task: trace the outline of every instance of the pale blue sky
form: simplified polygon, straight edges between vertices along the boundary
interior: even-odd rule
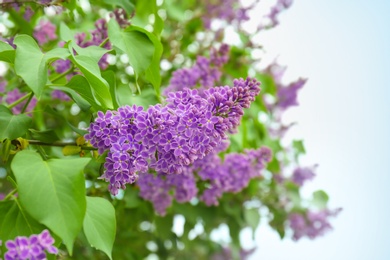
[[[265,224],[257,232],[258,249],[252,259],[279,260],[283,259],[296,260],[314,259],[318,260],[341,259],[365,260],[369,259],[380,260],[390,259],[390,113],[390,0],[295,0],[291,9],[281,15],[281,25],[264,36],[263,42],[271,55],[279,55],[279,61],[289,66],[287,76],[293,79],[301,76],[308,77],[309,81],[299,96],[300,106],[289,111],[285,117],[286,121],[297,121],[298,125],[289,134],[289,138],[304,138],[308,154],[302,161],[308,165],[319,163],[318,177],[308,185],[307,192],[320,188],[327,191],[331,197],[330,206],[345,208],[339,217],[333,221],[334,230],[323,237],[313,241],[305,239],[295,243],[290,240],[280,241],[276,233],[270,231]]]

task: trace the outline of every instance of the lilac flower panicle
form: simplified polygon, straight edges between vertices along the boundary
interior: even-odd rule
[[[227,86],[212,88],[204,92],[204,96],[200,96],[196,90],[185,89],[181,91],[169,94],[166,106],[159,105],[151,106],[145,111],[142,107],[134,106],[121,107],[116,111],[99,112],[95,121],[90,125],[89,132],[85,137],[93,146],[97,147],[100,154],[108,150],[105,166],[106,172],[100,177],[110,183],[109,190],[115,195],[120,188],[125,188],[125,184],[135,182],[139,173],[145,173],[152,169],[162,174],[182,173],[186,167],[201,159],[216,148],[222,142],[227,139],[226,132],[234,132],[243,114],[243,109],[248,107],[260,90],[259,84],[256,80],[248,78],[235,80],[232,88]]]
[[[300,79],[297,81],[292,83],[287,86],[281,87],[278,90],[277,95],[278,101],[276,105],[282,109],[286,109],[292,106],[296,106],[298,105],[297,98],[297,93],[305,84],[307,80],[305,79]]]
[[[117,8],[119,9],[115,9],[110,15],[110,17],[114,18],[118,23],[121,28],[125,28],[129,26],[130,24],[129,20],[128,15],[124,9],[122,8]]]
[[[53,40],[57,39],[56,30],[56,26],[49,21],[41,20],[37,26],[35,27],[34,32],[33,34],[35,39],[37,40],[39,45],[42,45],[52,40]]]
[[[91,39],[89,40],[86,39],[87,37],[85,33],[79,33],[75,35],[75,40],[77,44],[78,45],[83,48],[85,48],[89,46],[100,46],[108,37],[108,27],[106,20],[102,18],[103,19],[98,19],[95,23],[95,29],[91,31]],[[108,55],[106,54],[105,53],[99,61],[99,67],[103,70],[107,68],[109,64],[107,60]],[[111,49],[111,44],[108,40],[102,47],[106,49]]]
[[[217,19],[222,20],[229,24],[235,23],[239,24],[245,21],[249,20],[248,11],[253,8],[253,6],[245,8],[240,6],[238,2],[234,0],[217,0],[215,1],[205,0],[205,10],[207,10],[202,17],[203,22],[205,29],[211,29],[211,24],[212,20]]]
[[[53,247],[54,241],[48,230],[43,230],[40,234],[36,235],[31,235],[30,237],[26,237],[20,236],[15,238],[15,240],[10,240],[5,243],[6,247],[8,251],[5,253],[4,258],[6,260],[33,260],[46,259],[46,252],[52,254],[58,254],[58,250],[54,245]]]
[[[328,231],[332,229],[332,227],[329,222],[327,218],[337,216],[341,209],[332,210],[326,209],[316,212],[311,211],[307,211],[306,216],[298,213],[294,213],[290,214],[289,218],[290,226],[293,231],[293,239],[298,240],[303,237],[306,236],[311,239],[324,235]]]
[[[271,161],[272,157],[272,151],[267,147],[263,147],[256,150],[246,150],[244,154],[238,154],[234,153],[226,155],[225,159],[222,163],[222,161],[217,154],[212,154],[196,162],[194,166],[197,170],[198,174],[202,180],[207,181],[208,179],[210,186],[203,193],[200,198],[207,206],[218,205],[218,199],[226,192],[236,193],[239,192],[246,187],[251,179],[261,176],[261,171],[265,168],[267,163]]]
[[[223,65],[227,63],[228,60],[230,48],[227,44],[222,44],[219,49],[212,48],[210,52],[210,60],[202,56],[198,56],[194,65],[190,68],[185,68],[177,70],[173,73],[172,77],[168,86],[163,93],[166,96],[168,96],[170,92],[181,91],[185,89],[194,89],[198,84],[202,87],[199,90],[199,94],[202,95],[204,90],[213,87],[220,80],[221,76],[221,69]]]
[[[299,186],[301,186],[308,180],[312,180],[315,176],[314,169],[315,171],[316,166],[312,167],[299,167],[295,169],[291,178],[291,180]]]

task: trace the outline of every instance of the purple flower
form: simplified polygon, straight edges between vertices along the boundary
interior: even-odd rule
[[[10,240],[5,243],[6,247],[8,251],[5,253],[4,258],[6,260],[19,260],[29,259],[31,260],[46,259],[46,251],[51,254],[58,254],[58,250],[54,245],[54,240],[51,236],[48,230],[43,230],[40,234],[36,235],[31,235],[29,238],[21,236],[14,239],[16,240]]]
[[[129,26],[130,24],[129,20],[128,15],[124,9],[120,8],[116,9],[110,15],[110,17],[114,18],[117,21],[121,28],[125,28]]]
[[[213,48],[211,49],[210,54],[210,59],[200,56],[198,56],[196,62],[193,67],[180,69],[174,72],[172,77],[168,86],[164,91],[164,95],[168,96],[170,92],[180,91],[186,89],[194,89],[198,84],[202,87],[199,90],[199,94],[203,97],[203,91],[210,88],[215,86],[216,82],[220,81],[221,73],[221,69],[224,64],[228,61],[228,54],[230,50],[229,46],[223,43],[218,50]]]
[[[42,45],[52,40],[53,40],[57,39],[56,30],[56,26],[49,21],[41,20],[37,26],[35,27],[33,35],[38,42],[39,45]]]
[[[301,186],[308,180],[312,180],[315,176],[314,169],[315,171],[316,166],[310,168],[308,167],[300,168],[302,167],[300,167],[294,170],[291,180],[299,186]]]
[[[321,211],[315,212],[309,210],[305,215],[297,213],[290,214],[289,218],[290,226],[294,233],[293,238],[294,240],[298,240],[303,237],[306,236],[312,239],[317,238],[315,237],[321,236],[328,231],[332,229],[332,227],[329,222],[327,218],[337,216],[341,209],[341,208],[332,211],[328,209],[325,209]]]
[[[298,81],[291,83],[287,86],[280,87],[278,90],[277,97],[278,98],[277,105],[279,107],[282,109],[286,109],[292,106],[296,106],[298,105],[297,98],[297,93],[305,84],[307,80],[305,79],[299,79]]]
[[[249,16],[247,15],[247,11],[254,7],[253,6],[246,8],[241,7],[239,2],[235,0],[216,0],[212,1],[208,0],[205,0],[205,11],[202,17],[203,22],[205,29],[210,29],[212,20],[217,19],[222,20],[229,24],[236,23],[240,24],[241,22],[249,20]]]
[[[259,92],[259,82],[248,78],[247,80],[235,80],[232,89],[228,86],[210,89],[204,92],[204,97],[199,95],[197,91],[188,89],[173,93],[169,93],[166,106],[159,105],[151,106],[145,112],[142,107],[134,106],[121,107],[116,111],[99,112],[95,121],[90,125],[89,132],[85,137],[93,146],[97,147],[100,154],[108,150],[105,166],[106,172],[100,177],[110,183],[109,190],[115,195],[119,188],[125,188],[125,184],[132,183],[137,179],[138,173],[146,172],[150,169],[163,174],[181,174],[185,168],[214,150],[219,144],[227,138],[227,132],[234,132],[243,114],[243,108],[248,107],[250,103]]]

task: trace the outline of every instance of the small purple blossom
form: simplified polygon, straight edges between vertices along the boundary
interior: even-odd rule
[[[222,20],[229,24],[235,23],[239,24],[245,21],[249,20],[248,11],[254,7],[252,6],[245,8],[241,6],[236,0],[216,0],[212,1],[208,0],[205,0],[205,11],[202,17],[203,22],[205,29],[211,29],[211,22],[215,19]]]
[[[298,105],[297,98],[297,93],[305,84],[307,80],[305,79],[300,79],[295,82],[291,83],[287,86],[280,87],[278,90],[277,95],[278,100],[276,105],[282,109],[286,109],[292,106],[296,106]]]
[[[337,216],[341,209],[332,210],[326,209],[321,211],[315,212],[309,210],[306,214],[294,213],[290,214],[289,219],[291,229],[294,231],[293,238],[294,240],[298,240],[303,237],[306,236],[312,239],[323,235],[328,231],[332,229],[332,227],[329,222],[327,218]]]
[[[56,30],[56,26],[49,21],[41,20],[37,26],[35,27],[34,32],[33,34],[35,39],[37,40],[39,45],[42,45],[52,40],[53,40],[57,39]]]
[[[114,18],[118,23],[121,28],[125,28],[129,26],[130,24],[128,15],[124,9],[122,8],[117,8],[119,9],[115,9],[110,15],[110,17]]]
[[[95,29],[90,32],[92,38],[89,40],[85,39],[87,38],[85,33],[80,33],[75,35],[75,39],[77,44],[81,47],[84,48],[90,46],[99,46],[108,38],[107,23],[105,19],[98,19],[95,23]],[[107,54],[104,54],[98,63],[100,68],[103,70],[107,68],[109,64],[107,60]],[[111,49],[111,44],[108,40],[102,47],[106,49]]]
[[[36,235],[32,235],[29,237],[20,236],[15,238],[15,240],[10,240],[5,243],[6,247],[8,251],[5,253],[4,258],[6,260],[31,260],[46,259],[46,252],[52,254],[58,254],[58,250],[54,245],[53,247],[54,241],[48,230],[43,230],[40,234]]]
[[[312,180],[315,176],[314,169],[315,171],[315,166],[313,167],[300,167],[295,169],[291,178],[291,180],[299,186],[301,186],[308,180]]]
[[[210,54],[210,60],[202,56],[198,56],[195,64],[190,68],[185,68],[177,70],[173,73],[172,77],[168,86],[164,91],[164,95],[168,96],[170,92],[180,91],[186,89],[186,88],[191,89],[195,88],[198,85],[202,87],[199,90],[199,94],[202,95],[204,90],[208,89],[215,86],[216,82],[220,81],[221,75],[221,69],[224,64],[228,61],[228,54],[230,50],[229,46],[223,43],[218,50],[213,48],[211,49]]]

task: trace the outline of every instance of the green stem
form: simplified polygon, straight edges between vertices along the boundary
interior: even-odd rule
[[[3,200],[6,201],[7,200],[17,192],[17,189],[13,189],[12,191],[5,196]]]
[[[23,107],[20,114],[23,114],[27,108],[32,99],[34,95],[33,92],[31,92],[29,98]]]
[[[68,74],[73,71],[74,67],[73,64],[68,70],[63,73],[58,75],[52,79],[51,80],[52,84],[53,83],[64,77]]]
[[[28,140],[29,144],[33,145],[46,146],[62,147],[69,146],[79,146],[77,143],[73,142],[63,142],[45,143],[38,140]],[[89,146],[80,146],[83,151],[84,150],[97,150],[97,148]]]
[[[104,39],[103,42],[98,46],[101,47],[102,47],[108,42],[109,38]]]
[[[6,107],[8,107],[10,109],[16,106],[27,99],[32,95],[32,91],[31,93],[29,93],[22,97],[17,100]]]

